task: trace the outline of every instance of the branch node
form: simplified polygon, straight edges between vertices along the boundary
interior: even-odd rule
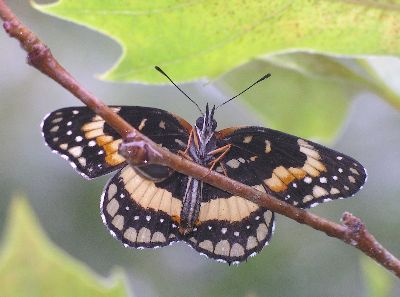
[[[121,155],[126,158],[129,164],[133,166],[137,166],[147,164],[158,164],[159,159],[162,159],[162,155],[154,148],[150,145],[148,143],[145,139],[143,139],[133,131],[134,132],[130,132],[120,145],[118,150]]]
[[[344,212],[346,213],[343,213],[341,220],[343,224],[347,227],[352,234],[360,234],[365,231],[365,225],[361,220],[361,219],[355,216],[349,212]]]
[[[3,27],[7,34],[9,34],[12,38],[11,34],[11,30],[13,26],[12,21],[4,21],[3,26]]]
[[[42,44],[35,44],[30,48],[32,49],[28,52],[27,61],[28,64],[33,66],[36,67],[39,65],[47,64],[46,63],[51,55],[51,51],[50,50],[46,45]]]
[[[345,233],[345,239],[349,244],[354,246],[358,246],[360,241],[365,235],[366,230],[365,225],[361,220],[361,219],[355,216],[349,212],[344,212],[341,219],[343,225],[347,227],[347,229]]]

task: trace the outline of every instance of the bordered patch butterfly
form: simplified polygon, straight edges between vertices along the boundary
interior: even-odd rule
[[[43,135],[48,146],[67,160],[84,177],[90,179],[119,170],[107,183],[101,198],[101,217],[111,233],[127,247],[142,248],[154,248],[168,245],[176,241],[183,240],[200,253],[217,260],[230,263],[238,263],[257,253],[270,241],[274,228],[274,213],[247,200],[224,191],[195,179],[159,165],[148,165],[132,168],[118,152],[122,139],[102,118],[85,107],[68,107],[53,112],[46,116],[42,124]],[[353,196],[363,185],[367,177],[366,171],[360,163],[350,157],[308,140],[263,127],[228,128],[216,132],[217,123],[214,118],[215,106],[210,109],[207,104],[206,110],[193,126],[178,116],[160,109],[135,106],[112,106],[113,110],[137,129],[161,146],[231,178],[265,192],[281,200],[300,208],[309,208],[326,201]]]

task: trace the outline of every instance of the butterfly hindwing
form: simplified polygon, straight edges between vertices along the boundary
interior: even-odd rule
[[[122,141],[120,136],[99,116],[93,113],[89,108],[83,107],[70,107],[58,110],[51,113],[45,118],[42,124],[42,129],[45,140],[48,146],[54,151],[60,154],[64,158],[70,161],[71,165],[83,176],[87,178],[94,178],[111,172],[125,165],[125,160],[122,156],[118,154],[118,146]],[[152,139],[152,140],[174,152],[185,149],[189,133],[190,125],[182,119],[165,111],[154,108],[131,106],[111,106],[111,108],[132,125]]]
[[[227,143],[232,144],[231,148],[222,161],[223,168],[229,177],[252,186],[261,183],[269,194],[298,207],[307,208],[328,200],[345,198],[354,195],[364,184],[367,176],[364,167],[358,162],[350,157],[313,142],[274,130],[260,127],[246,127],[242,128],[232,128],[221,131],[217,134],[221,142],[221,146]],[[216,171],[223,172],[221,165]]]
[[[205,184],[203,192],[203,199],[197,224],[193,231],[184,238],[187,243],[199,252],[211,258],[228,263],[238,263],[243,261],[259,252],[270,241],[274,227],[274,215],[271,211],[245,199],[228,193],[209,185]],[[264,190],[259,185],[257,189]]]
[[[166,181],[159,183],[146,179],[137,174],[131,166],[127,166],[122,169],[108,182],[102,196],[100,208],[103,220],[105,224],[113,235],[127,246],[138,248],[147,248],[163,246],[167,245],[177,240],[177,224],[182,206],[180,195],[178,195],[181,183],[173,176]]]
[[[161,182],[155,182],[144,178],[137,174],[132,167],[126,166],[117,173],[108,183],[103,193],[101,201],[101,212],[103,220],[113,236],[120,240],[124,245],[137,248],[148,248],[164,246],[179,240],[184,240],[197,251],[211,258],[230,263],[238,263],[259,252],[269,241],[272,235],[274,226],[274,214],[270,211],[240,197],[232,195],[212,186],[204,184],[203,198],[198,219],[194,229],[188,234],[180,234],[178,229],[182,207],[182,201],[188,177],[178,173]],[[259,185],[258,189],[263,190]]]

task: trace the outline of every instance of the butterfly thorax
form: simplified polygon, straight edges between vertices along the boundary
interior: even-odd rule
[[[189,142],[188,152],[193,161],[203,166],[207,166],[215,159],[215,155],[208,154],[217,148],[217,142],[214,134],[217,124],[213,117],[215,108],[214,106],[209,112],[208,105],[206,107],[206,112],[204,116],[198,118],[191,134]],[[188,177],[188,181],[186,187],[183,200],[183,206],[181,211],[180,228],[181,233],[185,234],[190,232],[193,228],[198,218],[203,195],[203,182],[192,177]]]

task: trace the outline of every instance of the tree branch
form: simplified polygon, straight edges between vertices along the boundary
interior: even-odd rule
[[[2,0],[0,0],[0,18],[4,20],[3,27],[8,34],[20,41],[21,47],[28,53],[27,60],[29,64],[56,81],[100,116],[117,132],[121,135],[124,141],[119,152],[125,156],[130,164],[134,165],[141,164],[145,162],[164,165],[184,174],[192,176],[218,188],[244,198],[301,223],[323,232],[329,236],[337,238],[357,248],[375,260],[400,278],[400,261],[387,250],[369,233],[360,219],[347,212],[342,215],[343,226],[288,204],[265,193],[231,179],[227,177],[172,153],[160,147],[143,135],[115,113],[106,105],[81,86],[56,60],[49,49],[36,35],[23,25]]]

